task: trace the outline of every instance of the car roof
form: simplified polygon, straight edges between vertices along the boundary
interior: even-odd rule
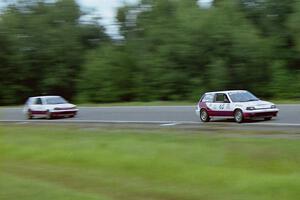
[[[247,92],[247,90],[225,90],[223,91],[219,91],[207,92],[204,94],[209,94],[222,93],[226,93],[227,94],[233,92]]]
[[[58,97],[62,97],[60,96],[52,96],[48,95],[50,96],[40,96],[28,97],[31,98],[49,98]]]

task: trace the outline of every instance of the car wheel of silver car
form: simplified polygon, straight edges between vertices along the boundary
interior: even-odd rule
[[[31,110],[28,110],[27,113],[27,119],[32,119],[33,118]]]
[[[52,119],[52,116],[50,111],[47,111],[46,114],[46,119]]]
[[[210,121],[210,118],[208,113],[205,109],[201,109],[200,114],[200,119],[202,122],[206,122]]]
[[[237,109],[234,113],[234,118],[237,123],[239,123],[243,122],[244,118],[243,113],[242,111],[238,109],[238,111]]]

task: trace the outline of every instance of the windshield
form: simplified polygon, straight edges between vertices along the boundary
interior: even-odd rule
[[[52,104],[50,105],[57,104],[63,104],[67,103],[67,101],[61,97],[49,97],[51,98],[47,98],[46,101],[47,104]]]
[[[229,95],[232,101],[235,102],[243,102],[254,101],[258,101],[259,99],[255,96],[249,92],[245,91],[246,92],[237,92],[229,93]]]

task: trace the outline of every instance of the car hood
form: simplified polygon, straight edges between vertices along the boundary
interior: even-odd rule
[[[245,105],[248,107],[255,107],[257,109],[265,109],[269,108],[273,105],[274,105],[273,103],[266,101],[259,100],[257,101],[246,102]]]
[[[60,104],[48,105],[49,107],[54,108],[64,108],[69,109],[75,107],[75,105],[74,104],[66,103],[64,104]]]

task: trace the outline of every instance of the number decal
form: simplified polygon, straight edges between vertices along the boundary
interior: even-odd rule
[[[223,110],[225,106],[224,104],[221,104],[219,107],[220,110]]]

